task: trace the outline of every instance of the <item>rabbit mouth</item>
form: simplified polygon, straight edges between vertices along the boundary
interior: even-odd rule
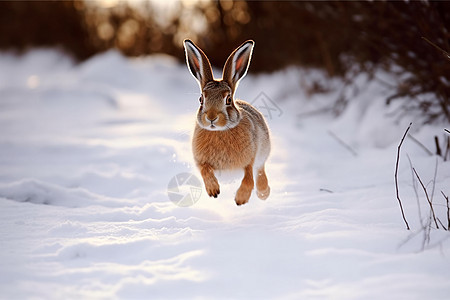
[[[206,120],[210,122],[211,123],[207,125],[207,128],[211,130],[217,130],[217,126],[218,128],[217,124],[218,118],[217,116],[214,120],[209,120],[206,116]]]
[[[212,131],[220,131],[226,129],[221,126],[215,125],[217,124],[211,124],[205,129]]]
[[[223,131],[227,129],[227,126],[221,126],[217,124],[212,123],[205,126],[206,125],[201,125],[202,128],[209,131]]]
[[[227,118],[221,112],[220,114],[214,115],[210,117],[206,114],[199,115],[197,120],[200,127],[206,130],[213,131],[222,131],[227,129],[228,123]]]

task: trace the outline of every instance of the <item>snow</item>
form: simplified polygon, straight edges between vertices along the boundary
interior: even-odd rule
[[[18,56],[0,53],[0,299],[389,299],[447,299],[450,292],[450,234],[442,229],[431,229],[428,242],[420,223],[428,221],[429,209],[423,190],[413,178],[407,155],[433,197],[437,216],[446,225],[446,203],[441,191],[449,195],[450,163],[428,154],[410,138],[406,139],[401,151],[399,171],[399,189],[411,231],[405,229],[395,195],[394,176],[397,146],[409,122],[414,122],[410,133],[430,149],[434,149],[434,135],[444,138],[443,125],[420,125],[420,115],[409,114],[400,119],[388,116],[396,107],[385,107],[386,88],[375,80],[369,81],[363,75],[354,79],[360,89],[341,116],[309,113],[319,110],[338,96],[338,90],[309,96],[306,87],[314,80],[333,88],[340,85],[336,80],[327,83],[319,71],[290,68],[273,74],[249,75],[241,82],[236,95],[258,107],[267,115],[272,137],[273,150],[266,166],[272,194],[266,201],[259,200],[254,193],[246,205],[239,207],[234,204],[234,194],[240,182],[239,174],[220,174],[221,193],[218,199],[208,198],[204,189],[196,204],[186,207],[177,206],[168,199],[169,181],[179,173],[188,173],[201,177],[193,162],[190,145],[197,106],[198,86],[185,66],[166,56],[127,59],[112,50],[78,65],[61,52],[40,49]],[[343,144],[354,150],[354,155]]]

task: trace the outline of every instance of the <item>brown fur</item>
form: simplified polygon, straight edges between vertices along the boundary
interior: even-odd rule
[[[270,144],[269,131],[263,116],[252,106],[246,102],[239,100],[233,100],[228,105],[224,102],[229,97],[233,98],[235,89],[239,81],[245,74],[250,61],[253,42],[248,41],[236,49],[229,57],[224,67],[224,80],[216,80],[212,79],[212,71],[206,56],[203,52],[191,42],[187,40],[185,44],[188,67],[199,83],[202,91],[203,103],[200,107],[197,116],[197,123],[195,128],[192,142],[194,158],[203,178],[208,196],[217,197],[220,192],[220,186],[214,174],[214,170],[223,170],[244,169],[244,177],[239,188],[236,193],[235,201],[239,205],[247,203],[255,184],[253,171],[255,163],[257,168],[256,180],[257,196],[264,200],[270,195],[270,189],[265,171],[264,164],[270,152]]]
[[[251,125],[248,119],[243,119],[237,127],[223,131],[211,131],[201,128],[197,125],[195,128],[193,142],[193,152],[195,161],[199,165],[207,163],[217,170],[235,169],[242,168],[252,163],[255,157],[257,146],[249,129]]]

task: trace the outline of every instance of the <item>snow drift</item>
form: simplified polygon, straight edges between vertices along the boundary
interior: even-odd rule
[[[446,222],[446,203],[440,192],[450,195],[450,163],[427,153],[410,138],[403,145],[399,171],[400,192],[412,230],[405,230],[395,196],[394,173],[397,145],[409,122],[413,122],[412,136],[433,150],[433,135],[443,135],[443,127],[415,124],[417,116],[405,116],[400,121],[387,115],[391,108],[384,107],[385,88],[375,81],[358,78],[360,90],[340,117],[312,113],[335,98],[335,93],[308,96],[303,87],[313,78],[322,79],[320,72],[290,69],[270,75],[246,76],[236,94],[258,107],[267,117],[273,140],[273,150],[266,167],[273,194],[264,202],[253,195],[246,206],[237,207],[233,200],[240,178],[225,175],[219,199],[209,199],[203,191],[195,205],[181,208],[170,201],[167,192],[169,181],[179,173],[188,172],[200,178],[191,158],[190,139],[197,106],[198,88],[185,67],[164,56],[128,59],[113,51],[95,57],[77,66],[63,54],[50,50],[33,50],[20,57],[5,53],[0,55],[0,281],[0,299],[46,298],[131,299],[212,298],[217,299],[447,299],[450,292],[449,233],[443,230],[432,229],[426,243],[421,225],[430,215],[423,191],[413,179],[407,155],[431,192],[439,220]]]

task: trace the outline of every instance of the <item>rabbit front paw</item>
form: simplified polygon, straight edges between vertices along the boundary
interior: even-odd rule
[[[217,198],[220,193],[220,187],[218,183],[217,179],[214,178],[214,180],[211,180],[205,181],[205,187],[208,194],[211,197]]]
[[[245,187],[241,186],[236,193],[235,201],[238,206],[245,204],[248,202],[251,195],[252,189],[250,188]]]

